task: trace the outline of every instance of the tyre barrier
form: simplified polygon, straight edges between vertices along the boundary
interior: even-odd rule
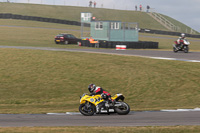
[[[115,48],[120,45],[121,46],[126,47],[123,49],[132,49],[130,48],[135,49],[158,49],[158,44],[160,43],[156,42],[146,41],[130,42],[126,42],[114,41],[109,41],[99,40],[99,48]],[[81,46],[91,47],[95,47],[95,45],[90,43],[88,40],[81,40]]]
[[[81,22],[75,21],[64,20],[51,18],[47,18],[34,16],[26,16],[14,14],[8,13],[1,13],[0,15],[0,19],[14,19],[27,20],[38,21],[43,22],[56,23],[63,24],[72,25],[81,26]],[[90,25],[88,26],[87,24],[88,28]]]

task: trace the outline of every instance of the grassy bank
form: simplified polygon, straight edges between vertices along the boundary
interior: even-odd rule
[[[47,5],[33,4],[13,3],[9,3],[1,2],[0,5],[0,12],[3,13],[9,13],[21,15],[35,16],[40,17],[54,18],[68,20],[76,21],[80,21],[80,16],[81,12],[89,12],[93,14],[98,20],[115,20],[125,22],[138,22],[140,26],[140,28],[154,29],[161,30],[167,30],[167,29],[151,17],[145,12],[133,11],[123,10],[119,10],[100,8],[91,8],[87,7],[63,6]],[[181,27],[180,31],[182,32],[186,32],[190,33],[189,27],[182,23],[168,16],[163,15],[163,16],[175,25]]]
[[[54,42],[54,36],[60,33],[69,33],[73,34],[78,37],[80,37],[80,27],[76,26],[70,26],[66,25],[40,22],[25,21],[19,20],[8,20],[0,19],[0,25],[10,25],[8,26],[1,26],[0,38],[1,42],[0,45],[17,46],[30,46],[51,47],[56,47],[67,48],[71,47],[72,48],[71,46],[61,45],[56,45]],[[172,50],[172,46],[173,42],[179,37],[173,36],[168,36],[160,35],[148,34],[140,33],[139,40],[142,41],[154,41],[159,42],[159,49],[162,50]],[[190,51],[200,51],[200,44],[200,39],[188,38],[191,43],[190,47]],[[160,38],[142,37],[144,36],[162,37]],[[169,38],[174,38],[174,40],[172,39],[167,39],[167,36]],[[191,41],[193,40],[199,40],[199,41]],[[10,26],[15,26],[13,27],[8,27]],[[166,39],[163,39],[164,36]],[[16,33],[18,34],[13,34]]]
[[[150,27],[154,29],[167,30],[167,29],[148,15],[147,13],[143,12],[130,11],[122,10],[116,10],[100,8],[92,8],[84,7],[64,6],[47,5],[31,4],[27,4],[7,3],[0,3],[0,12],[3,13],[10,13],[22,15],[34,16],[51,18],[64,19],[64,20],[79,21],[80,23],[80,18],[81,12],[90,12],[99,20],[115,20],[125,22],[137,22],[139,23],[141,28],[146,28]]]
[[[101,86],[113,94],[118,93],[123,93],[126,97],[126,101],[130,106],[132,110],[153,110],[173,108],[192,108],[199,107],[200,94],[199,87],[200,89],[199,76],[199,63],[192,63],[177,61],[172,61],[148,59],[136,57],[132,57],[100,54],[79,53],[67,52],[60,52],[33,50],[4,49],[0,49],[0,67],[0,77],[1,81],[0,88],[0,104],[1,108],[0,113],[40,113],[55,112],[78,111],[79,101],[79,96],[83,93],[88,92],[87,88],[88,84],[93,83]]]
[[[92,132],[99,133],[106,132],[125,133],[131,133],[129,132],[136,133],[199,133],[200,127],[200,126],[175,126],[173,127],[102,127],[104,128],[100,127],[29,127],[9,128],[0,128],[0,132],[5,133],[13,133],[11,132],[20,133],[36,133],[34,132],[41,133],[80,133],[85,133]]]

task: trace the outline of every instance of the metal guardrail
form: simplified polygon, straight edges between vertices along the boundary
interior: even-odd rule
[[[164,17],[158,13],[154,12],[150,12],[149,15],[153,17],[153,18],[159,22],[168,29],[172,31],[180,31],[180,27],[177,26],[172,23]]]

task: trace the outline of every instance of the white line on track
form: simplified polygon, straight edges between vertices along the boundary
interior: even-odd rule
[[[150,57],[148,58],[157,59],[170,60],[184,61],[189,62],[200,62],[199,60],[190,60],[182,59],[172,58],[158,57]]]
[[[196,108],[192,109],[180,109],[172,110],[168,109],[170,110],[166,110],[164,109],[160,111],[169,112],[179,112],[192,111],[200,111],[200,108]]]
[[[200,108],[195,108],[193,109],[175,109],[177,110],[169,109],[163,109],[159,111],[130,111],[130,113],[139,112],[189,112],[196,111],[200,111]],[[79,115],[82,113],[76,112],[68,112],[64,113],[47,113],[47,115]]]

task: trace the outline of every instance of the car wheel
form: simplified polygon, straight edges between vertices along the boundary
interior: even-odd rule
[[[69,42],[67,41],[65,41],[65,44],[69,44]]]

